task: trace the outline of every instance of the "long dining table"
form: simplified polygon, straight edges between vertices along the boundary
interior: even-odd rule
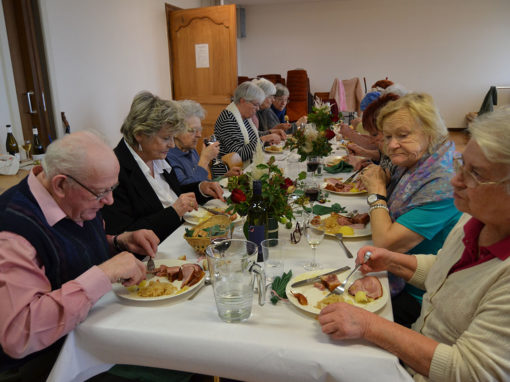
[[[218,316],[212,286],[204,286],[190,298],[191,294],[160,301],[131,301],[119,298],[113,291],[103,296],[91,310],[89,316],[68,335],[48,381],[83,381],[110,368],[114,364],[129,364],[178,370],[218,376],[244,381],[388,381],[395,382],[412,380],[396,356],[364,340],[333,341],[322,332],[316,317],[286,301],[280,301],[274,306],[267,298],[265,306],[259,306],[255,295],[250,319],[240,323],[225,323]],[[200,261],[199,257],[183,237],[184,231],[191,226],[187,222],[160,244],[156,259],[175,259],[185,254],[187,261]],[[345,265],[353,267],[355,259],[348,258],[336,238],[326,236],[317,249],[317,259],[323,268],[338,268]],[[311,250],[304,237],[298,244],[292,244],[284,260],[285,271],[292,270],[294,276],[304,272],[302,263],[311,259]],[[327,203],[339,203],[349,210],[367,211],[366,195],[343,195],[329,194]],[[364,245],[371,243],[369,236],[344,240],[353,254]],[[376,313],[388,319],[393,320],[389,298],[387,303]],[[290,241],[290,230],[280,225],[278,238]],[[232,237],[242,238],[242,224],[237,224]],[[388,285],[386,272],[377,274],[387,291]],[[351,174],[337,174],[344,178]]]

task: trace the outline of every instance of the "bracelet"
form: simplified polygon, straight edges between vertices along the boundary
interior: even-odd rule
[[[372,205],[369,209],[369,215],[373,210],[381,208],[386,210],[389,214],[389,210],[387,206],[383,204],[376,204]]]
[[[115,235],[113,238],[113,243],[114,249],[118,252],[122,252],[123,250],[119,244],[118,240],[118,236],[120,235]]]

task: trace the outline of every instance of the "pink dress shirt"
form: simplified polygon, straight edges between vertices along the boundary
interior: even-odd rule
[[[87,317],[89,310],[101,297],[112,289],[111,283],[105,273],[96,266],[91,268],[74,280],[66,282],[60,289],[52,290],[50,282],[46,276],[44,268],[38,260],[34,247],[23,237],[14,233],[3,231],[0,235],[0,343],[5,353],[14,358],[21,358],[29,354],[47,347],[72,330]],[[31,171],[28,178],[28,184],[30,189],[41,208],[48,223],[52,226],[67,216]]]

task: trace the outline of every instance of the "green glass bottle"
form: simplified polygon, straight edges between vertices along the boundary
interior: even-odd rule
[[[6,149],[8,154],[15,156],[18,160],[19,161],[20,160],[20,156],[19,149],[17,142],[12,132],[12,128],[11,125],[6,125],[7,134],[6,143]]]
[[[267,212],[262,199],[262,185],[260,180],[255,180],[253,183],[253,195],[247,216],[248,234],[248,239],[258,245],[258,257],[257,261],[263,261],[263,255],[260,243],[266,239],[267,231],[268,217]]]

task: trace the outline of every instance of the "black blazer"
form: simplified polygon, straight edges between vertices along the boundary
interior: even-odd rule
[[[176,212],[172,207],[164,208],[162,204],[133,157],[122,138],[114,151],[120,163],[119,186],[113,191],[114,203],[103,207],[102,212],[106,226],[106,233],[114,235],[127,231],[133,231],[139,229],[152,229],[158,237],[162,241],[181,225],[182,221]],[[203,196],[199,191],[198,182],[182,186],[179,183],[174,171],[170,173],[164,171],[163,175],[173,191],[178,195],[187,192],[194,192],[198,203],[202,204],[210,199]]]

